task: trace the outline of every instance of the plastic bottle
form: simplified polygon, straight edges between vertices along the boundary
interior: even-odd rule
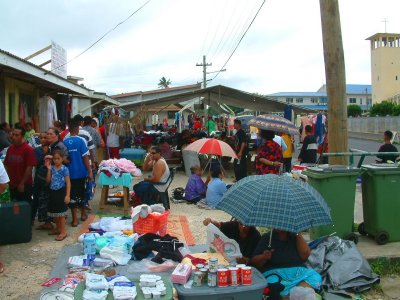
[[[96,238],[94,234],[92,233],[90,234],[85,234],[83,242],[83,251],[85,255],[96,255]]]

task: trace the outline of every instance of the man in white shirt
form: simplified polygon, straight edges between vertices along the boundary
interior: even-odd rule
[[[0,161],[0,194],[4,192],[5,191],[7,187],[7,183],[9,182],[9,178],[4,166],[1,160]],[[0,272],[1,274],[4,270],[3,264],[0,260]]]

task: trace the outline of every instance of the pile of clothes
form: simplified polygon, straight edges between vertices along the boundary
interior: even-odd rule
[[[113,176],[117,179],[118,178],[124,173],[129,173],[133,176],[138,177],[142,176],[142,174],[141,170],[137,168],[133,162],[124,158],[120,158],[122,159],[113,159],[103,160],[100,164],[98,173],[102,172],[104,173],[109,177]]]

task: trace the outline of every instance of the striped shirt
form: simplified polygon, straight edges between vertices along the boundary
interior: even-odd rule
[[[86,143],[88,149],[91,150],[95,149],[95,146],[92,138],[88,131],[84,130],[80,128],[79,131],[78,136],[84,139]],[[70,137],[70,132],[68,132],[65,137],[64,140]]]

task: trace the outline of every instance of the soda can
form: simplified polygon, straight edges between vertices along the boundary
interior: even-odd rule
[[[227,287],[228,285],[228,269],[218,269],[217,274],[218,278],[217,279],[217,283],[218,287]]]
[[[207,282],[209,287],[216,287],[217,285],[217,275],[218,274],[214,273],[209,272],[207,275]]]
[[[209,261],[209,272],[214,273],[218,272],[217,271],[218,265],[218,258],[210,258]]]
[[[235,286],[239,285],[238,279],[239,275],[239,269],[236,267],[232,267],[228,269],[229,271],[229,283],[231,286]]]
[[[198,270],[202,273],[202,279],[203,283],[207,283],[208,281],[207,282],[207,277],[208,269],[204,268],[202,268]]]
[[[242,268],[242,284],[245,285],[252,285],[252,268],[247,266]]]
[[[198,287],[200,287],[202,285],[202,281],[203,277],[202,272],[198,271],[197,270],[194,274],[193,282],[193,286]]]
[[[247,266],[244,264],[238,264],[235,266],[239,269],[238,272],[238,284],[242,284],[242,268]]]
[[[199,270],[205,267],[204,266],[203,264],[196,264],[196,266],[195,266],[197,270]]]

